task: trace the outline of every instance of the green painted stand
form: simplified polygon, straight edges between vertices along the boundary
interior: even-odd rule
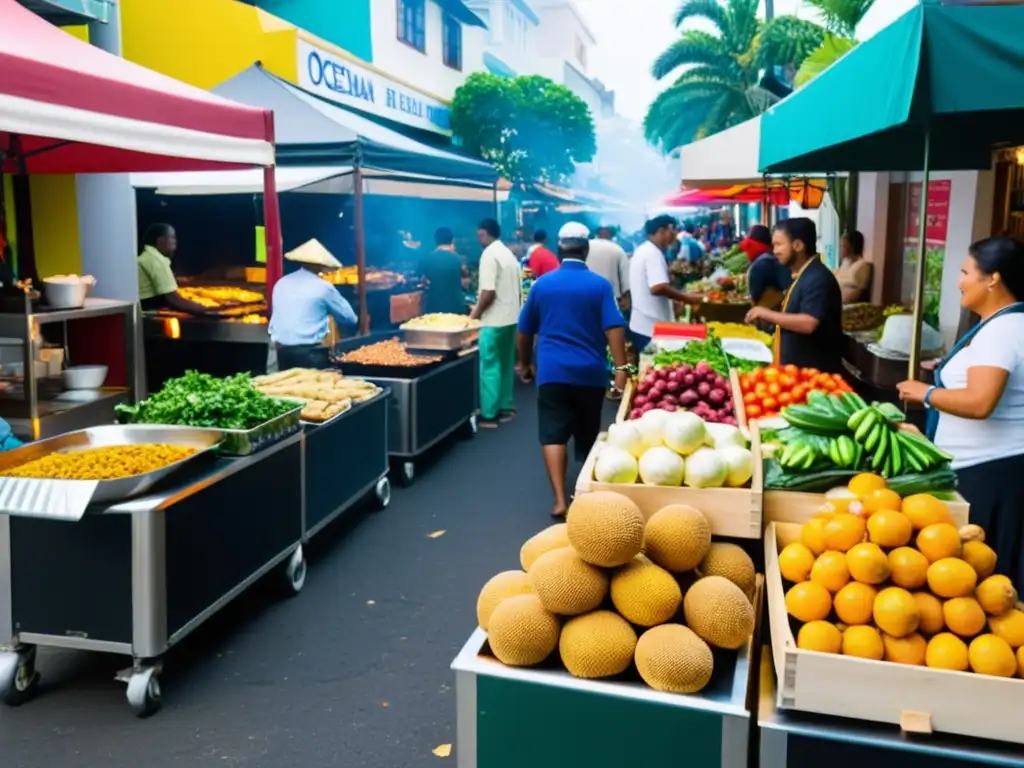
[[[485,631],[477,629],[451,666],[456,673],[458,718],[456,755],[458,768],[563,768],[570,765],[603,768],[678,766],[689,768],[746,768],[750,715],[746,707],[749,665],[747,647],[734,654],[716,654],[716,673],[709,687],[701,694],[685,696],[656,692],[634,678],[617,681],[590,681],[578,679],[559,669],[518,669],[504,666],[490,655]]]

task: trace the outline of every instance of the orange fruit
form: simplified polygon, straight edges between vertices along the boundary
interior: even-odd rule
[[[863,503],[865,510],[872,514],[882,510],[893,510],[900,511],[902,504],[902,500],[897,493],[887,488],[873,490],[863,498]]]
[[[945,624],[951,632],[961,637],[971,638],[983,631],[986,625],[986,616],[977,600],[972,597],[958,597],[946,601],[943,606],[943,616]]]
[[[803,526],[801,532],[801,542],[816,556],[822,554],[826,549],[826,543],[824,531],[826,525],[832,516],[828,517],[814,517]]]
[[[990,631],[997,636],[1003,638],[1013,649],[1024,647],[1024,612],[1014,609],[1001,616],[991,617],[988,621]]]
[[[826,619],[830,613],[832,605],[831,596],[827,589],[820,584],[808,581],[793,586],[786,594],[785,600],[788,613],[801,622],[808,622]]]
[[[946,558],[960,557],[962,545],[958,530],[954,525],[947,523],[936,523],[927,526],[920,531],[915,542],[917,549],[927,558],[930,563]]]
[[[995,551],[982,541],[969,541],[965,540],[962,547],[961,558],[975,569],[980,581],[994,574],[997,558]]]
[[[835,611],[840,620],[849,625],[861,625],[870,623],[872,619],[874,602],[877,592],[873,587],[857,582],[851,582],[835,594],[833,601]]]
[[[919,627],[921,614],[916,601],[911,593],[899,587],[889,587],[879,592],[874,600],[873,609],[873,616],[875,623],[883,632],[894,637],[904,637],[914,632]]]
[[[870,542],[863,542],[852,547],[846,554],[846,559],[850,577],[856,581],[866,584],[877,585],[885,581],[890,577],[891,569],[887,557],[878,545]]]
[[[883,509],[871,515],[868,519],[867,528],[869,541],[886,548],[900,547],[906,545],[912,537],[913,529],[909,519],[899,511]]]
[[[969,666],[968,647],[964,641],[950,633],[941,633],[932,638],[928,643],[926,651],[925,661],[926,667],[956,671],[966,671]]]
[[[824,494],[826,498],[825,508],[828,508],[830,512],[839,513],[851,512],[851,505],[859,500],[857,496],[844,486],[831,489]]]
[[[1021,646],[1017,651],[1018,673],[1021,678],[1024,678],[1024,646]]]
[[[927,636],[931,636],[940,633],[945,627],[945,621],[943,613],[943,603],[932,594],[925,592],[912,593],[921,615],[918,631]]]
[[[934,523],[954,523],[953,518],[945,504],[929,494],[916,494],[903,499],[901,510],[910,520],[915,530],[920,530]]]
[[[778,560],[782,577],[791,583],[799,583],[807,580],[815,561],[815,556],[807,546],[801,543],[790,543],[780,552]]]
[[[982,608],[990,615],[999,616],[1014,608],[1017,601],[1017,593],[1008,577],[1001,575],[995,575],[987,578],[977,586],[976,596]]]
[[[886,661],[903,664],[919,666],[924,665],[926,660],[927,642],[920,634],[913,633],[903,637],[896,637],[883,633],[882,637],[884,650],[884,657]]]
[[[866,523],[864,519],[857,515],[849,513],[838,513],[827,522],[824,528],[824,533],[826,549],[841,552],[845,552],[864,539],[866,528]]]
[[[836,654],[840,652],[843,640],[842,634],[831,622],[818,620],[806,623],[800,628],[797,638],[797,647],[804,650],[811,650],[826,653]]]
[[[927,576],[927,581],[929,588],[935,595],[945,598],[951,598],[967,596],[973,592],[977,583],[977,573],[965,562],[957,558],[944,558],[933,563],[928,567]],[[983,608],[985,603],[979,598]]]
[[[1018,663],[1013,651],[1005,640],[991,634],[987,634],[974,638],[969,647],[969,659],[970,667],[975,673],[1002,677],[1014,677],[1018,671]]]
[[[817,558],[810,572],[810,580],[820,584],[833,593],[837,592],[845,586],[850,580],[850,572],[848,568],[846,556],[842,552],[826,551]]]
[[[879,475],[871,473],[861,473],[852,478],[848,485],[849,491],[862,501],[874,491],[885,489],[887,486],[887,481]]]
[[[926,582],[926,576],[929,565],[927,558],[916,550],[909,547],[900,547],[890,552],[888,558],[891,571],[891,579],[895,585],[908,589],[913,589],[923,586]]]
[[[842,654],[872,660],[882,660],[884,656],[884,648],[881,636],[875,627],[863,626],[853,626],[846,629],[842,637]]]

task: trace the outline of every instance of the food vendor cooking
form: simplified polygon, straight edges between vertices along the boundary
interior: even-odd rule
[[[816,253],[817,234],[814,221],[801,217],[780,221],[773,232],[773,250],[780,263],[790,270],[793,280],[778,312],[757,305],[747,313],[746,322],[761,321],[775,325],[775,362],[780,365],[793,364],[803,368],[813,368],[830,373],[840,373],[842,366],[842,297],[838,282]]]
[[[147,228],[143,237],[143,249],[137,259],[139,297],[142,310],[151,311],[163,309],[174,309],[193,314],[204,314],[207,308],[186,299],[179,294],[177,281],[171,267],[171,263],[177,248],[176,232],[171,225],[164,223],[154,223]]]
[[[340,326],[354,327],[358,325],[358,319],[350,304],[342,297],[334,286],[319,276],[321,270],[337,270],[343,266],[315,238],[284,255],[286,260],[298,264],[299,268],[282,277],[274,287],[272,297],[272,313],[269,325],[270,338],[276,352],[279,369],[302,368],[324,369],[330,367],[330,350],[321,343],[329,331],[329,318],[333,317]]]

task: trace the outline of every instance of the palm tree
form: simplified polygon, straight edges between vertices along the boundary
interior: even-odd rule
[[[803,0],[816,9],[822,18],[828,32],[820,47],[811,53],[801,65],[795,79],[795,85],[799,87],[817,76],[858,44],[855,37],[857,27],[874,5],[875,0]]]
[[[819,47],[824,38],[823,27],[788,16],[779,17],[766,24],[757,17],[758,0],[683,0],[673,20],[677,28],[691,20],[700,19],[710,23],[713,32],[684,28],[677,40],[656,59],[651,72],[660,80],[682,70],[667,88],[659,94],[649,108],[644,125],[648,140],[670,150],[699,138],[718,132],[760,114],[778,98],[758,86],[762,72],[778,64],[799,66],[810,52]]]

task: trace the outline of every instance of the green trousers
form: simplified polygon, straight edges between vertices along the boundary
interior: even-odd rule
[[[517,325],[495,327],[481,327],[479,340],[481,416],[485,419],[497,419],[499,412],[513,410]]]

